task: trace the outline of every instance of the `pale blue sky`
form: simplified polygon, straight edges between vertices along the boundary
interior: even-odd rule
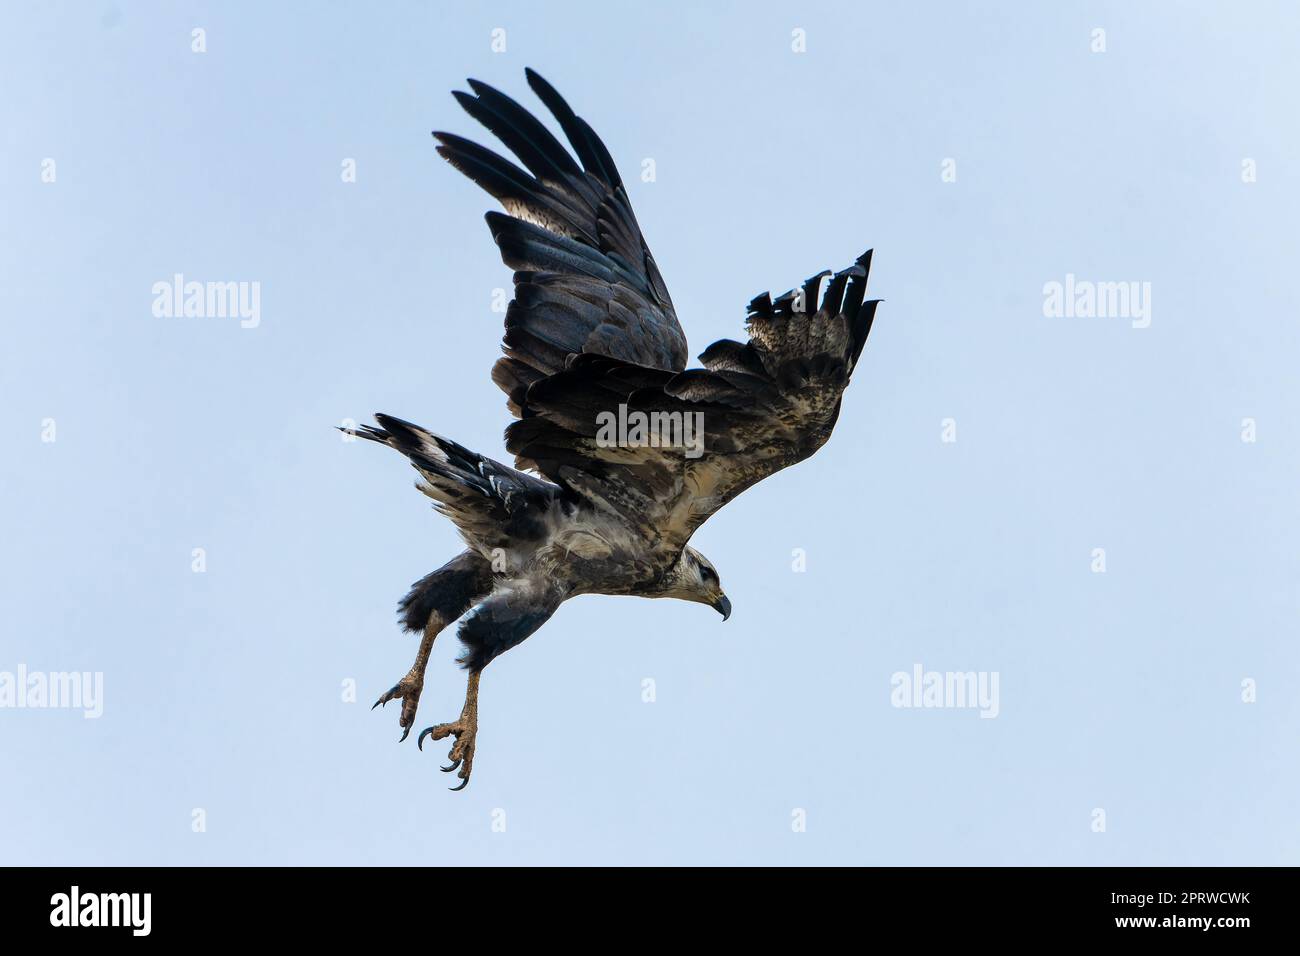
[[[658,4],[429,4],[10,4],[0,42],[0,284],[3,445],[0,670],[103,671],[105,713],[0,709],[0,863],[592,863],[1191,864],[1299,862],[1298,476],[1296,252],[1300,14],[1292,4],[714,4],[665,13]],[[419,422],[499,458],[507,410],[487,375],[501,336],[491,291],[509,283],[481,217],[492,201],[434,155],[432,128],[486,138],[447,93],[474,75],[533,105],[524,66],[539,69],[608,142],[697,354],[715,338],[740,335],[744,303],[876,248],[871,291],[885,300],[832,442],[813,459],[752,489],[705,526],[693,542],[717,564],[736,610],[728,624],[702,605],[590,597],[567,603],[547,627],[485,672],[476,773],[467,792],[449,795],[434,752],[399,743],[395,706],[370,714],[368,704],[407,670],[416,645],[393,622],[397,598],[461,547],[393,452],[341,441],[330,426],[380,410]],[[999,673],[1000,714],[892,708],[889,677],[914,666]],[[261,282],[261,323],[153,317],[151,286],[173,276]],[[1042,287],[1065,278],[1152,283],[1152,321],[1044,317]],[[455,717],[464,691],[450,634],[437,644],[416,728]],[[192,28],[206,29],[207,53],[191,53]],[[957,443],[940,442],[942,419],[956,420]],[[207,811],[207,833],[190,831],[194,807]],[[359,702],[340,702],[344,680],[357,681]],[[346,157],[356,158],[358,182],[340,182]],[[807,53],[791,52],[793,29],[806,29]],[[1089,570],[1096,547],[1106,548],[1106,574]],[[806,550],[807,572],[791,572],[792,549]]]

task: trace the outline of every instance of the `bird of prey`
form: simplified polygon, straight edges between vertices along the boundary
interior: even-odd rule
[[[348,434],[390,446],[407,457],[420,476],[417,486],[455,525],[468,548],[414,584],[398,606],[403,626],[422,635],[414,665],[374,706],[401,698],[402,740],[413,724],[435,635],[458,619],[468,683],[460,718],[425,729],[416,740],[454,738],[445,772],[458,772],[460,790],[470,779],[475,755],[480,674],[491,661],[537,631],[565,600],[584,593],[672,598],[709,605],[727,618],[732,609],[713,564],[687,543],[705,520],[754,483],[811,455],[828,440],[873,321],[878,300],[864,301],[871,251],[842,272],[822,272],[774,300],[765,292],[748,303],[747,342],[720,340],[699,355],[703,367],[687,369],[687,342],[663,279],[634,216],[625,187],[605,145],[546,80],[527,69],[527,83],[552,114],[572,151],[519,103],[484,83],[468,80],[471,91],[453,93],[462,107],[510,149],[522,167],[461,136],[435,131],[439,154],[499,201],[504,212],[488,212],[485,220],[505,262],[514,271],[514,297],[506,312],[503,352],[490,371],[516,420],[504,431],[516,467],[508,467],[415,424],[384,414]]]

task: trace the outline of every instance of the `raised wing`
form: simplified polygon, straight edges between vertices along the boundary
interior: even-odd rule
[[[564,369],[569,357],[586,352],[646,367],[677,371],[686,367],[687,345],[663,280],[641,233],[617,169],[600,139],[539,74],[526,70],[528,83],[558,121],[577,159],[535,118],[516,102],[483,82],[468,80],[473,93],[453,93],[464,109],[491,131],[524,164],[525,169],[475,143],[453,134],[434,132],[440,154],[500,201],[508,215],[490,211],[486,218],[506,264],[515,271],[515,297],[507,310],[503,357],[493,366],[492,379],[508,394]],[[519,415],[519,405],[511,400],[511,410]]]
[[[842,397],[871,328],[878,300],[864,302],[871,252],[830,279],[818,309],[812,313],[825,272],[773,302],[766,293],[749,303],[747,344],[722,339],[700,355],[705,368],[671,372],[599,356],[580,356],[565,370],[515,391],[514,402],[522,408],[522,419],[506,429],[507,444],[521,467],[534,468],[599,507],[613,510],[653,542],[672,550],[681,547],[707,518],[754,483],[813,454],[828,439],[838,416]],[[663,442],[678,420],[681,443]],[[629,423],[610,440],[610,419]],[[632,434],[636,421],[651,422],[640,436]],[[702,443],[686,431],[701,428]]]

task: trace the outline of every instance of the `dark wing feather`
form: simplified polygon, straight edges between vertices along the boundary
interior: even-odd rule
[[[521,467],[534,468],[600,508],[612,509],[657,545],[679,549],[707,518],[754,483],[813,454],[827,440],[836,422],[842,397],[872,326],[877,300],[864,302],[871,252],[867,252],[854,266],[830,277],[818,309],[810,311],[826,272],[774,301],[766,293],[751,302],[747,321],[750,339],[745,343],[722,339],[700,355],[705,368],[672,372],[602,355],[582,355],[562,371],[535,381],[520,391],[522,418],[507,429],[507,444]],[[602,413],[616,413],[621,404],[631,412],[701,414],[703,430],[703,452],[694,458],[682,447],[603,447],[598,441]]]
[[[498,137],[524,168],[465,138],[437,131],[438,153],[500,201],[507,214],[492,212],[486,218],[506,264],[514,269],[515,298],[508,307],[502,357],[493,368],[492,378],[510,397],[510,408],[518,415],[521,392],[539,379],[562,371],[574,355],[591,353],[647,367],[678,371],[687,365],[687,344],[662,278],[640,231],[620,177],[603,142],[542,77],[528,69],[527,81],[558,122],[577,159],[523,106],[483,82],[469,80],[472,93],[453,94],[466,111]]]

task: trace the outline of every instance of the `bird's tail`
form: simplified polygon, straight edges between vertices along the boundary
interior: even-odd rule
[[[362,425],[356,428],[340,428],[344,433],[391,447],[405,455],[423,479],[416,487],[435,502],[435,508],[452,520],[470,545],[480,551],[487,552],[510,545],[507,524],[522,532],[520,521],[510,522],[531,507],[549,499],[550,486],[546,483],[472,451],[457,443],[399,418],[377,412],[375,417],[380,427]]]
[[[492,492],[490,482],[482,473],[482,465],[495,463],[451,440],[401,419],[377,412],[375,417],[381,427],[362,425],[356,428],[339,428],[346,434],[389,446],[407,456],[417,468],[484,494]]]

